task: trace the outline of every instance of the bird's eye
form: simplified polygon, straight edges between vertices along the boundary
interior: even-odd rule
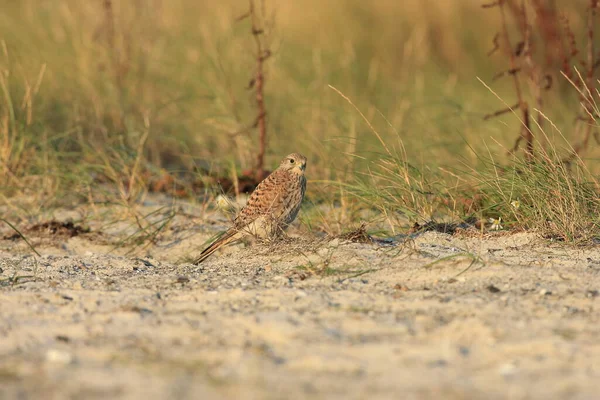
[[[293,159],[289,159],[289,162],[292,164],[296,163],[295,162],[295,160]]]

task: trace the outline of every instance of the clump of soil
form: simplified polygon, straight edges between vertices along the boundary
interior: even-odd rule
[[[363,223],[356,229],[346,233],[339,235],[338,238],[342,240],[346,240],[355,243],[374,243],[375,241],[372,236],[369,235],[366,230],[366,225],[367,224]]]
[[[470,218],[459,222],[443,222],[429,221],[423,224],[415,223],[408,232],[410,233],[435,232],[451,234],[451,235],[471,229],[480,230],[482,226],[483,222],[474,218]]]
[[[51,236],[57,236],[69,238],[75,237],[83,234],[90,233],[90,228],[84,227],[75,224],[71,221],[63,222],[53,220],[31,225],[24,230],[26,234],[44,235]],[[5,240],[17,240],[21,239],[21,235],[16,232],[11,235],[6,235],[2,238]]]

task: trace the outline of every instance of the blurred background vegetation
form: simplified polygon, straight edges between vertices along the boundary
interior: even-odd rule
[[[418,0],[365,2],[357,0],[256,1],[271,56],[265,63],[265,98],[268,115],[267,168],[273,168],[282,156],[296,150],[309,158],[308,175],[311,180],[349,182],[367,171],[389,151],[420,171],[442,172],[440,179],[458,184],[461,171],[477,171],[490,155],[499,163],[510,163],[514,156],[508,153],[521,131],[518,113],[509,112],[485,121],[484,117],[517,102],[512,74],[493,78],[511,69],[510,54],[515,55],[523,33],[519,13],[527,11],[535,50],[531,58],[540,68],[540,82],[534,83],[521,73],[523,101],[529,101],[532,115],[542,78],[552,81],[552,88],[544,93],[543,112],[555,124],[544,133],[564,158],[583,135],[575,122],[581,110],[578,91],[561,74],[566,58],[560,50],[573,56],[567,62],[586,71],[578,55],[585,59],[590,1],[571,1],[567,7],[554,0],[506,1],[503,7],[510,44],[504,42],[502,13],[498,6],[484,8],[479,0]],[[214,2],[190,0],[4,0],[0,15],[0,175],[4,200],[15,194],[42,194],[46,206],[66,198],[57,194],[71,193],[84,200],[96,182],[115,183],[126,196],[135,198],[134,187],[150,185],[152,180],[167,175],[177,180],[190,173],[199,181],[213,174],[224,176],[254,167],[257,141],[255,93],[249,85],[256,69],[256,53],[249,20],[238,20],[248,9],[248,1]],[[591,171],[596,171],[597,146],[590,144],[582,155]],[[351,104],[329,85],[345,95],[372,125],[372,129]]]

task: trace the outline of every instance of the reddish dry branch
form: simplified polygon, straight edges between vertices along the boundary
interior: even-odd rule
[[[538,110],[543,110],[542,83],[544,80],[543,73],[540,67],[533,58],[534,46],[532,27],[529,23],[528,15],[523,2],[522,10],[524,26],[523,29],[523,34],[524,38],[516,52],[515,56],[524,56],[522,58],[526,68],[530,90],[535,100],[536,104]],[[541,112],[537,112],[536,124],[540,130],[543,130],[544,119]],[[533,140],[532,132],[528,132],[532,139]],[[533,151],[533,145],[530,145],[530,150]]]
[[[596,16],[596,11],[598,7],[598,0],[590,0],[590,6],[588,12],[588,27],[587,34],[588,32],[587,55],[587,65],[588,69],[587,74],[587,87],[590,88],[593,86],[594,70],[595,65],[594,58],[594,20]]]
[[[105,17],[105,24],[107,43],[109,49],[114,50],[115,44],[115,34],[114,17],[112,4],[112,0],[103,0],[103,6]]]
[[[557,60],[563,60],[565,52],[564,45],[560,33],[560,25],[555,2],[549,2],[545,0],[530,0],[535,14],[535,20],[537,23],[537,28],[540,34],[544,49],[546,58],[546,66],[551,67],[555,66]]]
[[[121,90],[123,82],[122,83],[120,68],[121,70],[117,47],[116,37],[115,18],[112,0],[103,0],[104,18],[107,46],[110,53],[113,73],[118,88]]]
[[[566,15],[557,8],[558,2],[546,0],[499,0],[482,6],[486,8],[498,7],[501,17],[500,31],[493,39],[493,48],[487,55],[492,54],[502,47],[509,61],[508,68],[494,76],[492,80],[511,76],[518,104],[485,115],[483,119],[489,119],[518,109],[521,125],[519,135],[509,153],[515,153],[523,143],[526,160],[533,161],[535,148],[535,139],[532,129],[532,117],[539,129],[543,129],[544,119],[542,112],[545,101],[545,93],[553,87],[554,76],[562,72],[575,86],[579,92],[579,102],[584,109],[577,116],[575,130],[581,141],[573,146],[574,152],[563,162],[571,161],[594,140],[600,141],[600,133],[594,124],[596,117],[594,113],[596,101],[594,89],[600,65],[600,50],[593,44],[597,34],[596,27],[600,21],[598,17],[600,5],[600,0],[587,0],[586,48],[578,47],[575,34]],[[514,19],[516,34],[520,36],[514,47],[511,43],[507,13]],[[530,114],[531,106],[530,101],[534,101],[538,112],[535,117]],[[583,69],[581,75],[572,65],[582,65]],[[533,19],[528,14],[529,8],[533,11]],[[522,88],[525,82],[529,90]],[[539,61],[545,59],[545,65]]]
[[[492,79],[492,81],[494,81],[505,76],[511,75],[513,76],[520,72],[521,70],[522,69],[518,67],[516,68],[512,68],[506,71],[502,71],[502,72],[496,74]]]
[[[511,73],[520,110],[522,114],[522,125],[520,137],[516,141],[514,146],[516,149],[523,138],[527,142],[526,152],[526,157],[530,160],[533,156],[533,150],[534,146],[533,141],[534,137],[530,127],[528,104],[524,99],[518,73],[520,68],[517,64],[516,58],[511,43],[508,31],[508,27],[506,15],[504,7],[506,1],[500,1],[499,6],[501,15],[504,40],[509,50],[508,52],[510,64],[510,71],[515,71]],[[519,8],[515,8],[514,2],[508,2],[514,13],[521,14],[519,20],[521,29],[527,25],[523,7]],[[526,33],[523,29],[521,33]]]
[[[591,0],[588,8],[587,39],[587,59],[583,62],[586,67],[585,82],[581,82],[581,78],[577,81],[580,85],[580,102],[584,110],[584,115],[578,119],[578,123],[584,123],[584,133],[582,141],[574,146],[574,150],[572,154],[564,160],[567,163],[572,161],[585,150],[588,148],[591,137],[597,138],[598,134],[595,128],[594,119],[594,114],[593,105],[595,101],[593,97],[592,89],[594,86],[594,77],[598,64],[595,59],[594,54],[594,34],[595,20],[599,4],[599,0]]]
[[[565,15],[561,13],[560,15],[560,19],[563,25],[563,30],[567,38],[568,44],[570,51],[568,52],[564,52],[562,66],[562,70],[569,79],[573,79],[573,75],[571,67],[571,62],[574,57],[579,53],[576,42],[575,36],[573,32],[570,27],[569,21]],[[578,85],[579,83],[577,80],[576,82]]]
[[[519,135],[515,141],[513,145],[513,146],[509,152],[510,155],[514,154],[518,149],[522,140],[523,140],[523,135]]]
[[[533,158],[534,152],[534,138],[533,133],[530,126],[530,116],[528,107],[527,103],[523,103],[524,108],[522,108],[523,114],[523,123],[524,123],[522,135],[525,137],[526,143],[526,155],[529,159]]]
[[[528,23],[524,0],[505,0],[513,17],[517,23],[521,37],[525,37],[528,27]]]
[[[514,105],[513,106],[502,109],[490,114],[486,114],[484,117],[484,120],[486,120],[505,114],[511,112],[519,107],[519,105],[518,103]]]
[[[250,0],[250,9],[249,14],[252,26],[252,35],[254,36],[257,52],[256,59],[257,63],[255,76],[253,81],[256,95],[255,97],[258,111],[258,115],[256,121],[256,125],[259,131],[259,146],[257,158],[256,176],[264,176],[264,158],[266,149],[267,131],[267,115],[264,97],[264,86],[265,82],[264,71],[264,62],[270,55],[270,51],[264,47],[262,38],[265,31],[260,28],[260,23],[255,8],[254,0]]]
[[[482,4],[482,8],[492,8],[500,5],[501,1],[497,1],[489,3],[485,4]]]
[[[489,56],[490,56],[496,52],[500,48],[499,41],[499,35],[497,32],[493,39],[492,44],[493,42],[493,48],[486,54]]]

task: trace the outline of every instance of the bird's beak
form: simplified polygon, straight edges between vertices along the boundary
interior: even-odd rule
[[[295,165],[290,169],[296,173],[300,174],[304,174],[304,172],[306,168],[306,164],[303,164],[299,163]]]

